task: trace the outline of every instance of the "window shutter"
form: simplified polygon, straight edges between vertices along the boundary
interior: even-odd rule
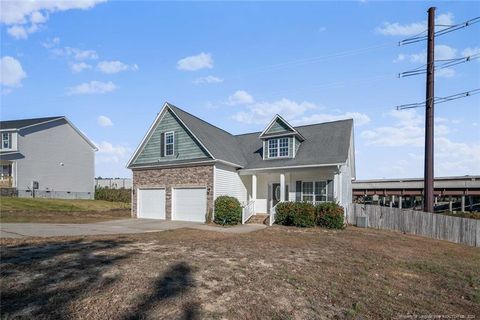
[[[302,186],[302,181],[296,181],[296,191],[295,189],[296,196],[295,200],[298,202],[302,201],[301,200]]]
[[[264,140],[263,145],[264,143],[264,159],[267,159],[268,157],[268,140]]]
[[[327,180],[327,201],[333,202],[334,200],[334,181],[332,180]]]
[[[160,141],[160,156],[163,157],[165,156],[165,133],[162,132],[161,134]]]

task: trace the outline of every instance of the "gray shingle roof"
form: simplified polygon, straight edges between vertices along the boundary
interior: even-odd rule
[[[40,118],[24,119],[14,120],[0,121],[0,129],[18,129],[29,126],[57,119],[61,119],[65,117],[61,116],[57,116],[55,117],[48,117]]]
[[[259,138],[259,132],[235,136],[242,146],[243,154],[247,161],[247,165],[244,169],[251,169],[290,166],[344,163],[347,159],[349,150],[351,133],[353,123],[352,119],[303,126],[293,127],[306,139],[301,144],[295,158],[288,158],[269,160],[263,160],[262,155],[262,142]]]
[[[246,169],[251,169],[275,167],[342,163],[347,160],[353,123],[352,119],[294,127],[305,139],[300,146],[295,158],[268,160],[262,160],[262,141],[259,137],[260,132],[238,135],[233,135],[171,104],[167,104],[210,152],[215,158],[237,164]]]

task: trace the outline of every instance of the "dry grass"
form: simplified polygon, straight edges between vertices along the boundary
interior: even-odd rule
[[[120,219],[131,218],[131,212],[128,210],[111,210],[109,211],[77,212],[28,212],[30,211],[22,212],[1,212],[0,217],[0,223],[89,223]]]
[[[344,231],[308,230],[274,227],[250,234],[225,234],[188,229],[136,235],[84,237],[2,241],[1,280],[1,317],[11,317],[69,319],[134,319],[138,318],[191,319],[239,319],[398,318],[408,315],[480,315],[480,250],[476,248],[390,232],[350,228]]]

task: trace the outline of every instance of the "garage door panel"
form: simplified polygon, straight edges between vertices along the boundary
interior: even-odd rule
[[[189,221],[201,222],[205,222],[205,218],[207,207],[207,199],[206,188],[174,188],[173,207],[173,215],[172,220]]]
[[[138,189],[138,217],[140,218],[161,219],[165,219],[165,189]]]

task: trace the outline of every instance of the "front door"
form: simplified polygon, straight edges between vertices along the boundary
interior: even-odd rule
[[[272,202],[272,207],[274,207],[279,201],[280,203],[280,184],[278,183],[273,183],[272,186],[272,192],[271,196]]]

